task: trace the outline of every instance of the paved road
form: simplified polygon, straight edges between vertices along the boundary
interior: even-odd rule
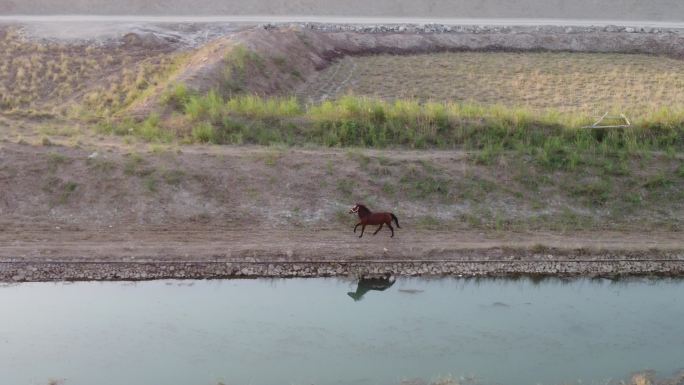
[[[204,17],[176,16],[96,16],[68,15],[66,16],[0,16],[0,23],[19,23],[25,25],[31,34],[38,37],[68,39],[103,39],[115,37],[131,32],[152,32],[162,35],[168,34],[188,41],[189,45],[199,44],[213,37],[221,35],[241,27],[261,23],[287,23],[310,22],[337,24],[427,24],[432,23],[448,25],[526,26],[600,26],[613,25],[635,27],[646,27],[668,29],[684,29],[684,22],[631,21],[609,20],[538,19],[479,19],[395,17],[391,18],[371,17],[290,16],[226,16]],[[188,28],[192,23],[196,26]]]
[[[482,25],[505,26],[534,26],[541,25],[564,26],[599,26],[610,25],[644,27],[675,28],[684,28],[684,22],[633,20],[628,21],[622,20],[599,19],[593,20],[533,18],[432,18],[410,17],[351,17],[329,16],[293,16],[254,15],[246,16],[242,15],[226,16],[101,16],[79,15],[41,16],[1,15],[0,22],[41,23],[80,23],[84,24],[107,23],[245,23],[249,24],[269,22],[276,23],[305,22],[312,22],[338,24],[424,24],[433,23],[449,25]]]
[[[63,14],[134,15],[203,15],[207,16],[222,15],[304,15],[308,16],[323,15],[352,17],[357,16],[375,17],[384,16],[437,18],[444,17],[469,18],[553,18],[620,20],[684,21],[684,3],[680,0],[418,0],[286,0],[192,0],[87,0],[0,0],[0,14],[48,15]]]

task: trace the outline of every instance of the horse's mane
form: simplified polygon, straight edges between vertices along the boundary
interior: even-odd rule
[[[359,213],[361,214],[362,212],[366,214],[370,214],[372,213],[365,205],[361,204],[357,204],[357,205],[359,208]]]

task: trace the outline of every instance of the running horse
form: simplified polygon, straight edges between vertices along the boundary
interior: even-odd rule
[[[361,221],[355,225],[354,230],[355,234],[358,226],[362,226],[361,234],[359,238],[363,236],[366,225],[380,225],[372,235],[376,235],[382,228],[386,224],[391,231],[391,237],[394,237],[394,230],[391,224],[393,220],[398,228],[400,228],[397,217],[392,213],[383,212],[373,213],[366,206],[357,203],[348,213],[357,213]]]

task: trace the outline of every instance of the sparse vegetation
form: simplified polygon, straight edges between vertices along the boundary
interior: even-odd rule
[[[581,183],[577,183],[571,182],[568,188],[572,195],[584,199],[592,205],[602,205],[606,203],[610,197],[613,188],[609,180],[597,180]]]
[[[144,177],[149,175],[154,172],[154,170],[146,167],[146,161],[140,154],[132,153],[125,162],[124,167],[124,172],[126,175],[133,176]]]
[[[70,196],[75,192],[78,186],[78,184],[72,181],[64,183],[63,187],[62,192],[59,198],[59,204],[64,204],[68,201]]]
[[[152,175],[148,175],[144,180],[144,184],[147,190],[152,193],[157,192],[157,179]]]
[[[168,142],[172,140],[173,136],[169,131],[163,129],[160,125],[160,119],[158,115],[152,114],[140,124],[134,126],[133,133],[138,136],[149,142],[153,141]]]
[[[267,166],[271,167],[275,167],[276,166],[281,155],[279,151],[271,151],[264,155],[264,162]]]
[[[167,170],[162,173],[162,177],[165,182],[166,183],[173,186],[179,186],[182,182],[185,176],[185,173],[181,170]]]
[[[449,197],[452,183],[451,181],[438,175],[431,170],[424,167],[420,169],[411,166],[402,177],[399,182],[403,189],[411,199],[430,199],[436,197],[444,199]]]
[[[47,154],[48,159],[50,163],[59,165],[70,162],[72,161],[67,156],[60,153],[55,152],[51,152]]]
[[[663,174],[663,173],[659,173],[652,176],[643,184],[643,187],[649,190],[656,189],[662,187],[668,187],[675,183]]]
[[[48,125],[40,127],[39,130],[40,133],[47,136],[61,136],[70,137],[78,135],[81,132],[78,128],[70,126],[63,126],[57,125],[51,124],[53,125]]]
[[[205,122],[199,124],[192,129],[192,137],[196,142],[203,143],[215,143],[217,139],[216,138],[216,131],[214,127],[210,124]]]
[[[246,79],[249,73],[257,72],[265,76],[269,76],[264,73],[265,67],[264,59],[258,54],[242,45],[237,45],[224,57],[224,63],[223,84],[221,84],[220,89],[223,93],[228,94],[238,93],[244,90]]]
[[[62,154],[55,152],[51,152],[47,154],[47,168],[53,173],[57,171],[59,167],[65,164],[72,162],[72,159]]]
[[[432,216],[425,216],[418,218],[417,223],[418,226],[427,229],[433,229],[442,227],[443,223],[443,222],[439,220],[439,219]]]
[[[110,160],[99,158],[88,158],[86,162],[90,169],[104,174],[108,174],[114,171],[117,167],[116,163]]]

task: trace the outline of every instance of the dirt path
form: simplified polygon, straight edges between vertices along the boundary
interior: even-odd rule
[[[348,229],[301,230],[225,229],[182,226],[92,229],[88,230],[5,225],[0,232],[0,282],[75,280],[137,280],[171,278],[186,279],[269,277],[371,276],[381,274],[436,276],[513,276],[521,274],[564,276],[666,275],[677,276],[684,274],[684,243],[678,233],[636,234],[614,233],[561,235],[547,233],[525,234],[489,234],[473,232],[424,232],[402,229],[393,240],[384,232],[359,239]]]
[[[367,228],[363,238],[359,239],[348,229],[299,230],[225,229],[180,226],[77,230],[58,227],[33,229],[29,227],[17,227],[7,224],[0,231],[0,258],[4,261],[127,261],[131,258],[156,261],[186,261],[239,260],[250,257],[266,260],[270,259],[298,261],[303,260],[323,260],[327,261],[363,259],[392,260],[427,260],[431,259],[494,258],[510,255],[545,254],[545,250],[555,250],[558,255],[593,256],[606,253],[646,259],[659,257],[666,253],[684,250],[684,241],[678,233],[631,234],[613,232],[596,234],[588,233],[564,234],[542,233],[500,233],[417,231],[403,227],[392,240],[386,230],[373,237],[371,228]]]

